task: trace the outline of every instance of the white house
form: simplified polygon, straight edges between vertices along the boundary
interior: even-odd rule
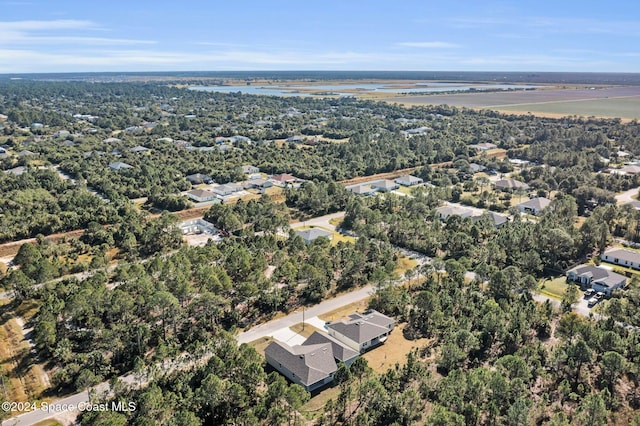
[[[400,184],[398,185],[409,186],[418,185],[422,183],[423,183],[423,179],[410,175],[404,175],[395,179],[395,183]]]
[[[399,184],[393,181],[384,179],[386,180],[381,180],[375,181],[370,183],[371,188],[375,189],[381,192],[390,192],[399,188]]]
[[[182,222],[179,226],[183,233],[183,235],[202,234],[209,234],[214,235],[218,233],[218,231],[213,224],[203,219],[194,219]]]
[[[357,195],[367,196],[374,195],[378,191],[370,186],[372,185],[366,184],[357,184],[355,185],[347,186],[346,189],[351,192]]]
[[[364,352],[376,346],[385,342],[395,325],[395,320],[374,310],[369,310],[362,313],[355,313],[350,315],[348,320],[343,320],[327,324],[327,328],[329,335],[360,353]]]
[[[601,256],[601,260],[618,265],[635,269],[640,269],[640,252],[633,251],[628,249],[618,248],[613,248],[604,252]]]
[[[217,203],[221,203],[221,201],[214,192],[209,191],[205,190],[198,189],[187,192],[188,197],[196,202],[202,202],[213,201]]]

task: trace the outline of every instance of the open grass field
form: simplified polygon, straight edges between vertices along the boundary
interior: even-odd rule
[[[446,104],[452,106],[491,109],[503,112],[528,113],[557,117],[570,115],[604,117],[631,119],[640,118],[640,87],[632,86],[615,86],[611,87],[593,88],[587,87],[522,91],[486,92],[420,96],[396,97],[385,99],[386,101],[403,104],[407,106],[416,105],[439,105]]]
[[[564,116],[570,115],[633,119],[640,117],[640,96],[633,97],[600,99],[594,99],[574,101],[566,101],[510,105],[495,108],[502,112],[523,112],[535,114],[548,114]]]

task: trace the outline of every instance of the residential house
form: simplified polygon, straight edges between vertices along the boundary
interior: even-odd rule
[[[133,153],[143,153],[149,151],[149,149],[143,146],[138,145],[138,146],[135,147],[130,149],[130,152]]]
[[[220,196],[227,196],[239,191],[241,188],[234,184],[222,184],[224,185],[220,185],[212,187],[211,190],[214,193]]]
[[[427,133],[432,130],[431,128],[427,127],[417,127],[419,128],[415,128],[400,132],[406,137],[412,136],[415,135],[422,135]]]
[[[370,183],[371,187],[372,188],[377,190],[381,192],[390,192],[399,188],[399,184],[391,180],[387,180],[385,179],[386,180],[381,180],[372,182]]]
[[[218,233],[218,231],[213,224],[203,219],[193,219],[180,223],[179,226],[183,233],[183,235],[202,234],[209,234],[214,235]]]
[[[495,212],[491,211],[486,211],[483,215],[488,215],[493,223],[496,229],[500,229],[503,225],[509,222],[509,216]]]
[[[374,310],[369,310],[362,313],[355,313],[350,315],[347,320],[328,323],[326,327],[330,336],[333,337],[356,351],[360,353],[364,352],[376,346],[385,342],[395,325],[395,320]]]
[[[492,143],[481,143],[477,144],[469,145],[470,148],[473,148],[479,151],[486,151],[497,148],[497,145],[496,145]]]
[[[485,171],[487,168],[488,167],[475,163],[469,163],[469,166],[471,170],[474,174],[477,173]]]
[[[250,175],[259,173],[260,171],[260,169],[259,168],[252,165],[244,165],[240,167],[240,172],[244,174]]]
[[[108,166],[111,170],[115,171],[119,171],[133,168],[134,167],[126,163],[118,161],[119,162],[114,162],[109,164]]]
[[[411,186],[418,185],[423,183],[423,179],[410,175],[404,175],[395,179],[395,183],[405,186]]]
[[[622,248],[613,248],[605,251],[601,256],[601,260],[611,263],[630,268],[635,269],[640,269],[640,252]]]
[[[446,221],[449,216],[459,216],[463,218],[472,217],[480,217],[482,213],[478,210],[458,205],[452,205],[439,206],[435,209],[439,216],[441,220]]]
[[[122,140],[118,138],[112,137],[110,137],[103,140],[104,143],[115,143],[122,142]]]
[[[11,174],[17,176],[19,176],[23,174],[27,171],[27,168],[23,166],[19,166],[17,167],[3,171],[7,174]]]
[[[209,176],[205,174],[197,173],[195,174],[188,175],[184,178],[195,185],[204,183],[209,184],[213,182],[213,179]]]
[[[70,136],[70,132],[66,130],[59,130],[52,135],[53,138],[66,138]]]
[[[571,269],[567,273],[567,280],[575,282],[580,284],[582,288],[591,288],[598,292],[601,292],[610,297],[614,291],[625,286],[627,281],[626,277],[604,268],[583,264]]]
[[[528,190],[530,186],[525,183],[514,179],[502,179],[495,182],[494,186],[496,190],[509,191],[514,191],[520,189],[524,190]]]
[[[283,187],[290,185],[291,185],[297,181],[298,179],[292,175],[290,174],[284,173],[282,174],[274,175],[270,177],[270,179],[276,186]]]
[[[325,333],[316,331],[310,335],[302,345],[304,346],[329,343],[331,343],[333,355],[336,361],[345,363],[346,366],[350,366],[352,362],[358,358],[360,354],[335,338]]]
[[[219,198],[217,196],[214,192],[206,190],[197,189],[187,192],[188,197],[196,202],[204,202],[213,201],[220,204],[222,200]]]
[[[303,143],[306,139],[305,137],[297,135],[293,136],[292,136],[286,139],[286,142],[293,143]]]
[[[525,214],[538,215],[546,208],[550,205],[551,202],[552,201],[544,197],[536,197],[515,206],[519,211]]]
[[[34,156],[37,155],[33,152],[28,150],[23,150],[18,153],[18,157],[21,158]]]
[[[313,391],[329,383],[333,380],[333,375],[337,370],[337,365],[332,350],[332,343],[328,342],[326,343],[290,346],[285,343],[274,341],[269,344],[265,350],[265,358],[268,363],[291,381],[303,387],[308,391]]]
[[[321,228],[314,227],[309,229],[303,230],[298,230],[294,232],[303,239],[306,244],[308,244],[319,238],[326,238],[332,241],[333,237],[333,233],[329,231],[325,230]]]
[[[271,181],[261,178],[254,178],[256,179],[251,179],[246,182],[246,188],[256,189],[262,191],[273,186],[273,184]]]
[[[370,186],[372,185],[366,184],[358,184],[356,185],[347,186],[346,189],[351,192],[357,195],[368,196],[374,195],[378,191]]]

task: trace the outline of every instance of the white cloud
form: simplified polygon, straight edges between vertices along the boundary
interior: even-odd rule
[[[38,31],[51,30],[70,29],[95,28],[96,24],[91,21],[81,20],[52,20],[48,21],[28,20],[22,21],[0,21],[0,31],[17,31],[21,32],[28,31]]]
[[[435,41],[428,41],[426,42],[403,42],[397,44],[400,46],[407,47],[424,48],[435,49],[454,48],[458,48],[462,46],[452,43],[447,42]]]

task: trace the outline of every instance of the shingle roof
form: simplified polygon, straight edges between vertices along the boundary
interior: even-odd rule
[[[390,330],[389,326],[395,324],[395,320],[376,311],[371,310],[362,314],[358,313],[350,315],[348,321],[340,321],[328,324],[327,327],[334,330],[351,340],[360,344],[364,343],[389,332]]]
[[[187,194],[194,197],[201,198],[206,198],[215,197],[216,195],[217,194],[207,190],[198,189],[190,191]]]
[[[590,265],[580,265],[568,271],[582,277],[590,278],[593,282],[606,287],[613,287],[617,285],[622,281],[626,281],[626,277],[620,274],[601,268]]]
[[[316,239],[321,237],[330,238],[334,235],[332,232],[324,230],[320,228],[310,228],[310,229],[294,231],[301,237],[306,241],[312,241]]]
[[[519,207],[524,208],[535,209],[536,211],[540,211],[548,207],[551,202],[552,201],[544,197],[536,197],[524,202],[517,205]]]
[[[377,188],[387,190],[392,190],[398,187],[398,183],[397,185],[396,182],[389,180],[384,179],[386,180],[381,180],[373,182],[370,184],[372,188]]]
[[[312,334],[309,337],[302,345],[305,346],[327,343],[331,343],[334,358],[340,361],[344,362],[358,356],[359,353],[345,345],[341,342],[325,333],[322,333],[317,331]]]
[[[265,349],[265,355],[280,363],[285,368],[299,378],[302,384],[309,386],[321,381],[332,374],[338,369],[332,351],[332,344],[328,343],[305,345],[290,346],[282,342],[274,341]]]
[[[605,251],[604,255],[622,260],[636,263],[640,263],[640,252],[630,250],[621,248],[616,248]]]
[[[528,189],[529,187],[526,183],[513,179],[503,179],[495,182],[495,187],[501,189],[516,189],[521,188]]]

